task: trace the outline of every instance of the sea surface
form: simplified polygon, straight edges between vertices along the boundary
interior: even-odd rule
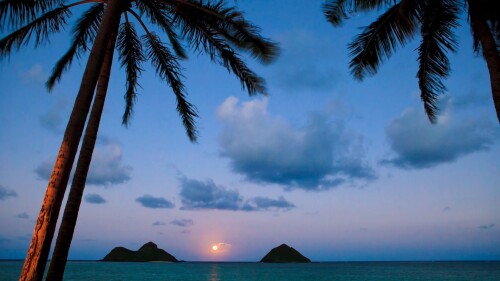
[[[182,281],[210,281],[229,280],[240,281],[247,280],[270,281],[274,280],[297,281],[345,280],[350,281],[364,280],[403,281],[427,280],[456,281],[460,280],[467,281],[475,280],[488,281],[500,281],[500,261],[479,262],[335,262],[299,264],[227,263],[191,262],[179,263],[110,263],[87,261],[68,261],[64,280],[129,281],[139,280]],[[24,261],[0,261],[0,280],[4,281],[17,280]]]

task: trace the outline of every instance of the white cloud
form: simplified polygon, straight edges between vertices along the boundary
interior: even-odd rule
[[[400,168],[411,169],[417,169],[430,168],[445,163],[453,162],[466,155],[477,152],[484,151],[488,151],[496,141],[499,134],[498,126],[493,124],[488,120],[476,118],[467,118],[458,119],[453,116],[450,111],[445,111],[443,115],[439,117],[437,124],[431,124],[423,111],[412,108],[404,111],[401,115],[390,122],[386,129],[386,135],[395,156],[382,160],[382,163],[396,166]]]
[[[94,150],[87,178],[87,184],[110,186],[109,185],[125,183],[131,179],[132,166],[126,165],[122,163],[122,150],[120,145],[116,142],[104,138],[106,141],[97,142],[101,145],[96,146]],[[41,179],[48,180],[50,177],[54,163],[50,161],[45,161],[38,166],[35,170],[35,172]],[[74,167],[77,165],[77,160],[75,160]]]
[[[327,113],[315,112],[310,114],[306,124],[300,127],[295,127],[289,124],[284,118],[272,116],[267,111],[268,102],[267,98],[241,103],[234,97],[228,97],[218,110],[218,115],[223,127],[219,137],[220,152],[222,157],[229,158],[231,167],[234,171],[245,176],[247,180],[259,183],[278,184],[287,189],[299,188],[309,190],[327,190],[347,181],[356,179],[367,180],[375,180],[375,175],[372,169],[365,161],[365,142],[362,136],[346,128],[345,124],[339,120],[334,120]]]

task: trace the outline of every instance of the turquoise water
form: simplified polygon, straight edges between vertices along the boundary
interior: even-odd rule
[[[352,262],[297,264],[228,263],[111,263],[70,261],[67,266],[64,280],[72,281],[81,280],[132,281],[136,280],[185,281],[199,281],[246,280],[271,281],[275,280],[298,281],[310,280],[315,281],[327,280],[344,281],[368,280],[399,281],[432,280],[449,281],[463,280],[500,281],[500,262]],[[0,261],[0,281],[18,280],[23,261]]]

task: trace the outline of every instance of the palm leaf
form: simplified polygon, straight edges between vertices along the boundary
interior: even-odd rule
[[[126,68],[126,86],[127,88],[125,96],[126,103],[126,107],[122,122],[127,127],[133,112],[133,107],[137,97],[136,88],[139,86],[137,81],[142,69],[140,65],[145,59],[145,58],[142,52],[142,48],[140,39],[137,34],[135,29],[132,24],[127,21],[121,25],[117,41],[117,48],[119,52],[121,66]]]
[[[385,6],[391,6],[395,4],[397,0],[354,0],[355,11],[366,11],[375,9],[379,9]]]
[[[0,3],[0,27],[11,26],[15,27],[28,22],[36,18],[37,13],[47,11],[52,8],[56,6],[65,2],[65,0],[2,0]]]
[[[180,68],[177,59],[159,39],[157,35],[150,33],[143,36],[143,41],[146,47],[147,54],[147,58],[150,59],[158,75],[170,85],[176,97],[177,103],[177,110],[183,122],[187,135],[191,141],[195,142],[197,138],[196,124],[194,119],[198,116],[195,106],[188,102],[185,97],[184,86],[181,80],[182,76],[180,72]]]
[[[357,79],[362,80],[367,75],[372,75],[376,73],[380,64],[387,58],[389,58],[399,45],[404,46],[408,40],[412,39],[416,31],[418,24],[418,20],[417,13],[419,9],[417,5],[418,0],[405,0],[393,6],[365,29],[362,33],[355,37],[354,41],[349,44],[350,55],[352,59],[349,66],[353,75]]]
[[[279,53],[279,49],[276,43],[260,35],[260,29],[256,26],[245,20],[242,13],[231,7],[229,8],[225,6],[224,1],[219,1],[212,4],[210,1],[169,1],[161,0],[172,8],[170,13],[174,15],[174,18],[179,19],[185,24],[193,23],[210,29],[215,33],[223,37],[236,48],[243,51],[248,51],[255,58],[264,63],[269,63],[273,61]]]
[[[250,69],[247,66],[241,58],[231,49],[227,48],[220,51],[220,55],[222,59],[223,64],[227,69],[232,71],[240,80],[243,89],[247,89],[249,95],[254,95],[260,93],[266,95],[265,81]]]
[[[323,3],[322,8],[323,12],[326,18],[332,25],[337,26],[341,25],[343,20],[349,19],[350,15],[360,11],[367,11],[375,9],[379,9],[385,6],[392,6],[396,2],[391,0],[327,0]]]
[[[202,48],[210,57],[212,61],[221,63],[224,67],[235,74],[240,80],[242,87],[247,89],[250,96],[258,93],[266,94],[266,90],[264,80],[250,70],[229,45],[222,39],[218,37],[215,33],[208,29],[204,28],[194,29],[197,27],[191,26],[193,28],[187,30],[187,36],[190,42],[198,48]]]
[[[213,62],[218,62],[231,72],[232,72],[239,78],[243,88],[247,89],[250,96],[258,93],[266,94],[266,90],[264,80],[249,69],[245,64],[223,38],[214,30],[205,24],[200,18],[194,17],[183,9],[175,9],[176,18],[174,19],[182,28],[183,35],[194,49],[208,54]]]
[[[279,51],[278,45],[274,42],[260,35],[260,28],[252,24],[244,19],[243,13],[232,8],[218,9],[223,16],[222,20],[217,16],[213,26],[216,31],[223,35],[225,39],[232,43],[235,47],[241,50],[249,51],[252,56],[263,63],[270,63],[277,58]]]
[[[436,122],[436,116],[438,108],[437,103],[438,95],[442,94],[447,90],[444,85],[442,79],[448,76],[450,70],[449,61],[446,55],[448,51],[454,52],[456,48],[456,40],[452,29],[458,26],[457,17],[458,10],[456,0],[429,0],[421,15],[422,23],[421,32],[422,40],[418,50],[419,55],[418,59],[419,63],[419,69],[417,75],[421,92],[421,98],[424,103],[424,107],[428,117],[432,124]]]
[[[13,48],[19,49],[23,44],[27,44],[33,35],[34,33],[36,46],[48,40],[49,34],[61,31],[66,23],[67,20],[71,13],[67,7],[62,6],[44,14],[23,27],[17,30],[0,40],[0,57],[10,54]]]
[[[469,4],[468,14],[469,16],[469,21],[471,24],[471,31],[473,38],[473,46],[474,52],[477,56],[482,53],[480,41],[475,29],[472,25],[471,18],[475,18],[485,22],[494,38],[497,49],[500,53],[500,13],[497,11],[500,11],[500,1],[496,0],[488,0],[484,1],[475,1],[473,10]]]
[[[87,44],[89,41],[94,39],[103,15],[105,5],[101,3],[93,6],[82,15],[73,29],[73,38],[72,43],[69,49],[56,64],[52,71],[51,75],[46,83],[47,89],[52,90],[56,82],[60,80],[63,73],[65,71],[69,68],[75,56],[79,56],[80,53],[84,52],[88,49]]]
[[[323,3],[322,8],[324,14],[328,21],[335,26],[339,26],[344,19],[348,19],[350,14],[353,1],[351,0],[328,0]]]
[[[168,14],[165,10],[166,6],[163,2],[155,0],[136,0],[135,2],[137,7],[142,13],[147,15],[151,22],[160,26],[167,35],[171,44],[172,48],[178,57],[183,59],[187,59],[187,55],[183,47],[180,43],[177,34],[173,30],[173,24]]]

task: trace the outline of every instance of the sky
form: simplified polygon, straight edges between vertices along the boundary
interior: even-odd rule
[[[263,35],[279,43],[282,53],[274,63],[265,66],[246,57],[251,68],[266,80],[269,95],[249,97],[236,78],[205,56],[192,51],[182,65],[188,100],[198,108],[198,143],[190,143],[175,109],[175,100],[167,84],[159,80],[150,64],[145,64],[139,82],[141,86],[133,117],[128,129],[120,124],[124,109],[125,77],[116,56],[105,107],[69,259],[102,259],[113,247],[122,246],[134,250],[151,241],[183,261],[258,261],[273,247],[286,243],[314,261],[435,260],[500,260],[500,127],[496,119],[485,60],[473,54],[470,32],[463,14],[457,31],[458,50],[449,54],[452,72],[445,82],[447,93],[440,97],[440,112],[437,124],[431,125],[424,113],[416,78],[418,37],[387,60],[376,75],[359,82],[350,75],[347,45],[358,32],[376,18],[377,13],[355,14],[340,27],[335,28],[326,22],[321,10],[321,1],[280,0],[236,1],[249,20],[261,27]],[[0,63],[0,259],[24,259],[63,134],[79,85],[85,64],[85,56],[75,62],[52,92],[48,93],[44,85],[54,64],[69,46],[71,32],[68,28],[45,45],[35,49],[32,43]]]

